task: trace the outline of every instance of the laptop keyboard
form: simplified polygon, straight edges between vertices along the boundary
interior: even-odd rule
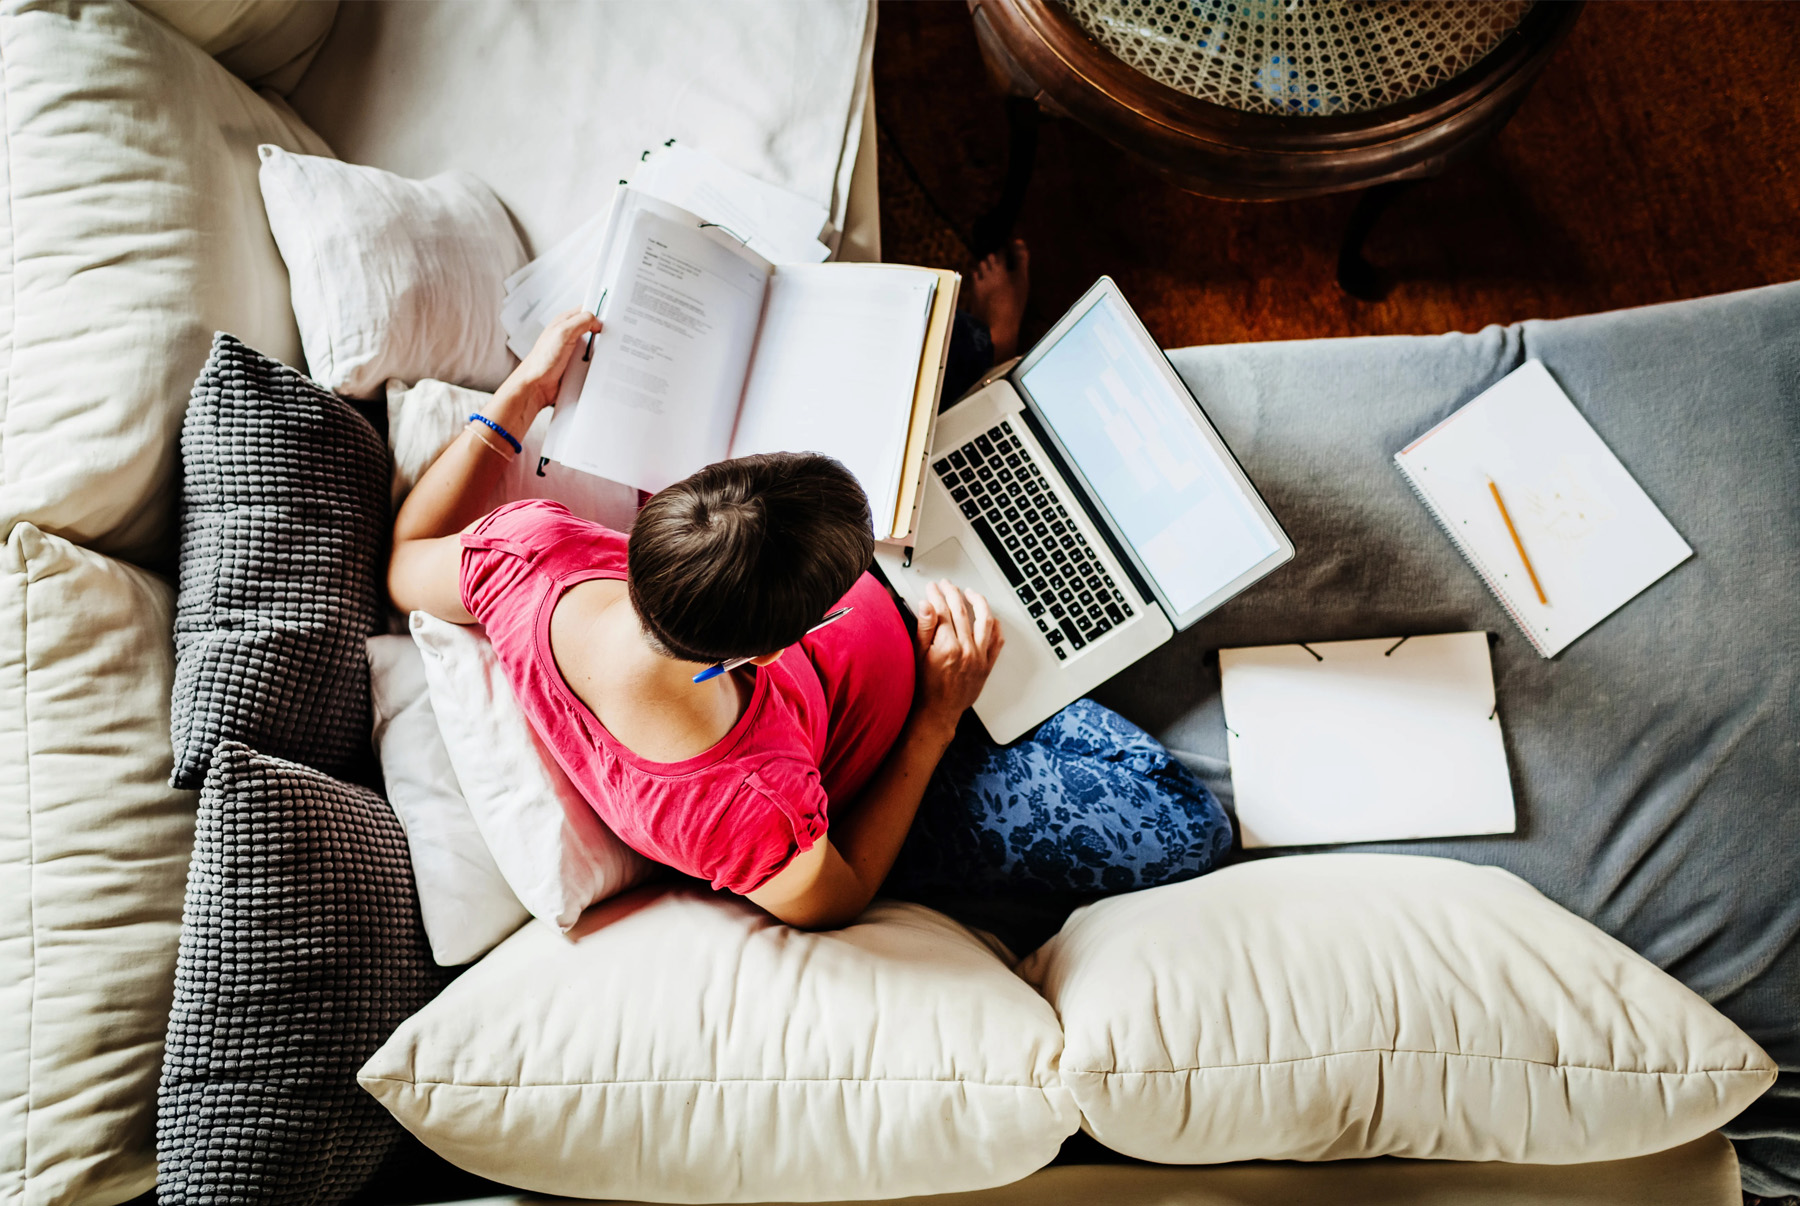
[[[1134,614],[1125,596],[1065,510],[1040,469],[1006,421],[933,462],[934,469],[1060,660],[1065,660]]]

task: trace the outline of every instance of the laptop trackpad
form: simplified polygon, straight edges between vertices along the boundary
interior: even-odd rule
[[[974,590],[985,595],[992,593],[984,584],[984,577],[976,564],[965,552],[957,539],[953,537],[941,542],[925,553],[915,555],[910,569],[926,583],[946,579],[966,590]]]

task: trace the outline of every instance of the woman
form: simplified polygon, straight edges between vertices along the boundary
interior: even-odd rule
[[[397,517],[388,585],[396,604],[457,623],[483,622],[526,712],[572,778],[620,837],[648,856],[743,895],[787,923],[808,928],[840,927],[865,909],[895,861],[930,777],[1004,643],[984,599],[946,582],[936,586],[911,638],[885,590],[865,572],[873,551],[866,500],[848,472],[822,456],[748,458],[713,466],[651,499],[628,538],[542,502],[514,504],[483,517],[478,510],[515,452],[486,425],[473,421],[414,487]],[[600,323],[589,313],[560,316],[495,396],[488,419],[506,432],[523,432],[551,401],[574,350]],[[697,673],[732,657],[751,657],[750,666],[695,684]],[[830,609],[847,604],[852,613],[806,637]]]
[[[620,838],[650,858],[745,896],[784,922],[809,929],[843,926],[863,911],[894,867],[923,801],[930,800],[905,878],[916,894],[1041,887],[1076,893],[1139,887],[1202,873],[1226,851],[1231,829],[1210,795],[1145,734],[1089,701],[1079,701],[1025,742],[999,750],[960,721],[979,693],[1005,641],[984,597],[943,581],[932,586],[913,633],[868,567],[874,551],[867,502],[854,479],[835,460],[805,453],[750,457],[710,466],[647,501],[628,537],[542,501],[509,504],[483,516],[480,506],[517,451],[512,442],[553,399],[573,352],[599,321],[580,310],[563,315],[415,487],[396,519],[388,585],[397,607],[484,626],[526,714],[578,788]],[[748,665],[707,678],[704,672],[735,657]]]

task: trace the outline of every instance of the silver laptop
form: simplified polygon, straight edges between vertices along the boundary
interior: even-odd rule
[[[929,582],[944,578],[986,595],[1008,640],[974,709],[996,742],[1015,739],[1153,650],[1294,556],[1294,547],[1193,397],[1109,277],[1102,277],[1035,347],[1013,365],[985,380],[938,419],[912,546],[878,545],[877,562],[898,593],[917,610]]]

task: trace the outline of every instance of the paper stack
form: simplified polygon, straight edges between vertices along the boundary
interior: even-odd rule
[[[672,143],[645,154],[630,182],[634,189],[689,211],[723,228],[774,265],[819,263],[829,259],[833,251],[820,239],[831,234],[828,211],[823,205],[749,175],[700,150]],[[551,318],[567,310],[594,301],[585,295],[608,228],[608,210],[602,210],[558,243],[508,278],[501,316],[511,350],[523,359]]]

